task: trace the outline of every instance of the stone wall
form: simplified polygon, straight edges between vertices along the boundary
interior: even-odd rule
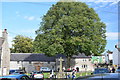
[[[36,61],[32,62],[26,61],[10,61],[10,67],[11,71],[13,69],[19,69],[23,67],[25,67],[25,69],[27,73],[31,73],[31,72],[36,70],[36,67],[35,66],[39,63],[41,63],[41,62]],[[43,62],[42,61],[41,67],[47,67],[51,69],[52,69],[52,66],[55,66],[55,62],[49,62],[51,63],[45,62]],[[37,64],[36,65],[36,63],[37,63]],[[39,70],[40,70],[40,69],[39,68]]]

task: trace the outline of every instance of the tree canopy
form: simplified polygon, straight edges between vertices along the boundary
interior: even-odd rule
[[[61,53],[65,55],[67,56],[65,57],[70,57],[75,54],[81,53],[85,53],[87,55],[92,55],[90,54],[99,55],[103,52],[104,52],[106,44],[106,36],[105,34],[106,30],[106,26],[100,19],[98,15],[94,10],[93,8],[89,8],[89,6],[84,3],[80,2],[57,2],[56,4],[52,6],[44,16],[42,19],[42,21],[39,28],[36,32],[37,35],[35,39],[34,44],[35,52],[40,53],[44,53],[49,56],[53,56],[53,55]]]
[[[31,38],[20,35],[18,35],[14,38],[11,50],[11,52],[16,53],[32,53],[33,51],[33,40]]]

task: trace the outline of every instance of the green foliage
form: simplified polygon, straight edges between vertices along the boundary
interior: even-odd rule
[[[32,53],[33,51],[33,40],[31,38],[22,36],[23,35],[18,35],[14,38],[12,46],[14,48],[11,48],[11,52],[14,53]]]
[[[52,56],[59,53],[65,54],[68,57],[70,57],[75,54],[81,53],[85,53],[86,55],[90,55],[93,53],[94,55],[98,55],[104,52],[106,44],[106,34],[105,36],[106,29],[106,25],[102,22],[101,21],[99,17],[92,8],[89,8],[85,3],[79,2],[58,2],[58,3],[54,5],[48,10],[47,14],[43,17],[40,27],[36,32],[37,35],[35,39],[34,44],[35,52],[38,53],[44,53],[49,56]]]

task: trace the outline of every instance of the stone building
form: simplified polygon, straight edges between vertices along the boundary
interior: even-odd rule
[[[0,75],[7,75],[9,74],[9,70],[12,69],[23,69],[23,68],[29,73],[35,70],[40,70],[40,67],[47,67],[51,69],[57,70],[60,66],[59,58],[62,57],[63,61],[64,59],[63,64],[63,68],[65,67],[66,69],[67,64],[66,64],[67,59],[64,55],[60,54],[57,55],[52,57],[49,57],[44,54],[34,53],[10,53],[10,50],[8,46],[7,37],[8,34],[6,28],[2,33],[2,37],[0,37]],[[70,62],[71,66],[71,69],[75,69],[78,68],[80,72],[81,71],[92,71],[94,68],[92,63],[91,62],[91,57],[87,56],[84,55],[86,54],[80,53],[77,55],[73,55]]]
[[[10,62],[10,51],[7,39],[7,36],[8,34],[6,29],[4,29],[4,31],[2,33],[2,37],[0,37],[0,75],[8,75],[9,74]]]
[[[113,62],[113,52],[107,52],[109,53],[105,53],[105,60],[107,64],[112,64]]]
[[[31,73],[31,72],[36,70],[39,71],[40,69],[40,67],[47,67],[52,68],[52,66],[55,66],[55,62],[54,57],[48,57],[43,54],[33,53],[11,53],[10,65],[10,69],[12,70],[17,69],[21,69],[25,68],[25,71],[29,72],[27,73]]]
[[[113,52],[113,66],[117,67],[120,66],[120,44],[119,42],[116,46],[115,44],[115,48]]]
[[[49,57],[44,54],[34,53],[11,53],[10,65],[10,69],[16,69],[25,68],[26,72],[30,73],[35,70],[38,70],[39,72],[41,66],[42,67],[47,67],[54,70],[58,70],[59,66],[60,68],[60,63],[58,59],[59,59],[61,56],[64,61],[63,62],[63,68],[66,67],[66,62],[67,60],[65,56],[61,54],[55,55],[57,56]],[[93,68],[93,64],[91,62],[91,57],[85,56],[85,54],[77,54],[79,55],[74,55],[72,56],[70,64],[71,64],[71,69],[74,69],[79,68],[79,71],[91,71],[95,68]]]

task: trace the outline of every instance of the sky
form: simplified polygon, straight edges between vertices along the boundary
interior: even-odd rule
[[[56,4],[56,1],[50,1],[52,2],[46,0],[42,1],[36,1],[36,2],[31,0],[27,1],[28,0],[19,1],[17,2],[13,0],[11,0],[11,2],[3,0],[0,3],[0,35],[1,37],[1,32],[5,29],[7,29],[9,36],[8,34],[8,38],[9,46],[12,47],[12,42],[13,38],[17,35],[22,35],[30,37],[34,39],[36,35],[35,32],[40,26],[40,22],[42,21],[42,16],[46,14],[50,7],[54,4]],[[116,49],[114,47],[118,42],[118,23],[118,9],[117,0],[114,0],[114,2],[111,0],[95,0],[97,1],[92,0],[88,0],[85,2],[88,6],[89,4],[89,7],[94,8],[94,9],[99,16],[101,20],[101,21],[105,23],[107,27],[106,28],[107,32],[106,33],[107,37],[107,41],[106,50],[114,51],[112,50]],[[104,1],[106,2],[103,2]]]

